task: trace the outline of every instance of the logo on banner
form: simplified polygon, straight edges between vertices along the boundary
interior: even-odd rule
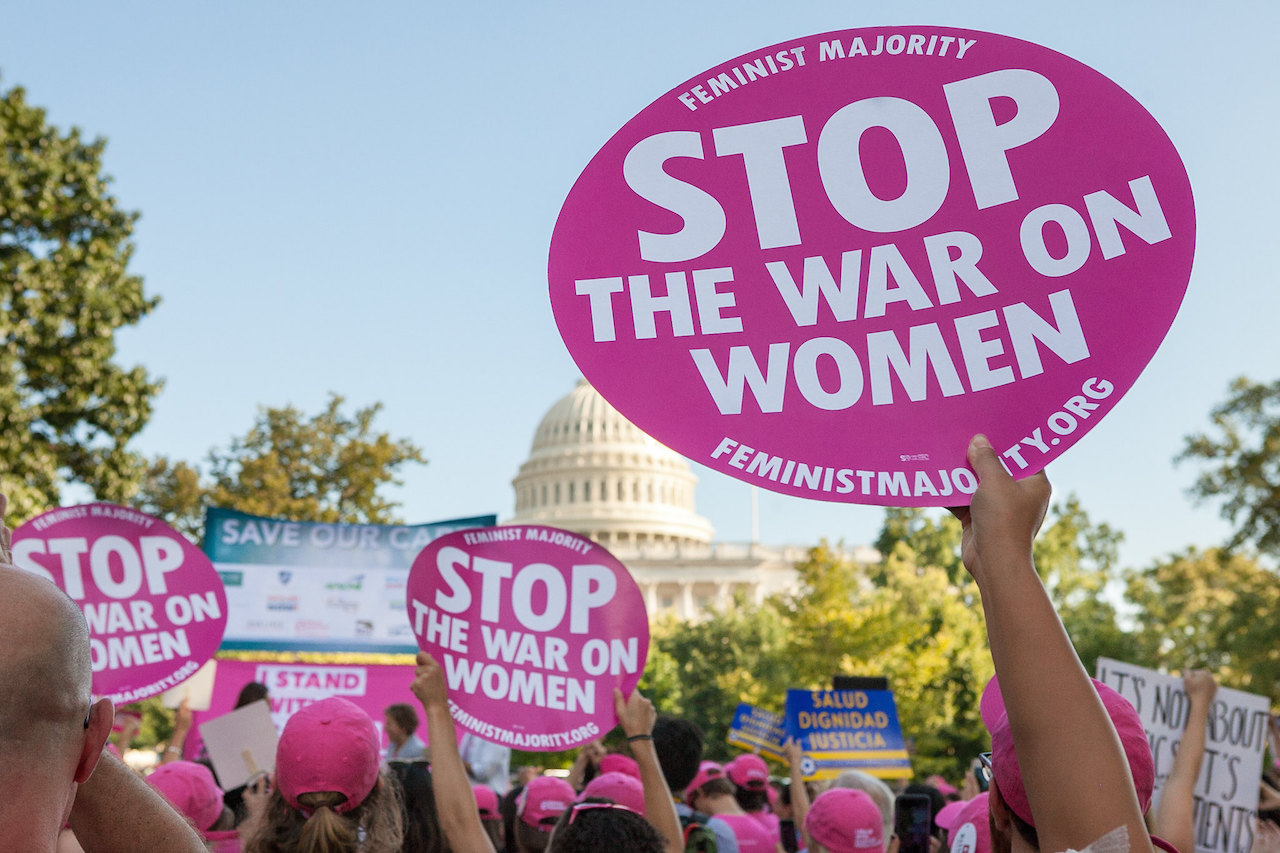
[[[13,534],[13,558],[17,568],[48,578],[65,591],[82,609],[89,627],[93,692],[119,703],[133,702],[160,693],[184,681],[217,651],[227,623],[226,597],[221,579],[208,558],[180,534],[158,519],[130,509],[106,503],[52,510],[23,524]]]
[[[635,688],[647,657],[649,634],[644,599],[627,569],[604,548],[576,534],[548,527],[515,526],[455,532],[433,542],[415,559],[407,585],[409,622],[420,648],[434,655],[445,671],[454,718],[464,728],[485,739],[528,751],[558,751],[596,739],[616,724],[613,688],[629,695]]]
[[[552,237],[548,269],[551,304],[560,333],[577,365],[596,389],[638,427],[694,461],[767,489],[808,498],[899,506],[956,505],[976,490],[976,478],[964,459],[970,436],[984,431],[1016,477],[1035,473],[1090,431],[1132,386],[1169,329],[1188,285],[1195,242],[1194,202],[1184,166],[1164,131],[1133,97],[1095,70],[1047,48],[1001,35],[938,27],[855,29],[806,37],[745,54],[682,83],[629,120],[591,160],[567,196]]]

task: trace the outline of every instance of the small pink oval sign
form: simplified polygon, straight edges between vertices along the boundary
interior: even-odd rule
[[[811,36],[745,54],[684,82],[629,121],[595,156],[571,190],[556,224],[549,259],[550,297],[561,336],[587,379],[637,426],[695,461],[775,491],[826,500],[892,505],[966,504],[977,483],[964,461],[968,439],[985,431],[1015,477],[1036,472],[1091,430],[1131,386],[1154,354],[1177,313],[1190,276],[1195,236],[1193,197],[1185,170],[1170,140],[1144,108],[1108,78],[1076,61],[1036,44],[987,33],[934,26],[841,31]]]
[[[561,751],[599,738],[616,724],[613,689],[618,686],[626,696],[634,690],[647,658],[649,639],[647,613],[640,591],[626,568],[603,547],[577,534],[542,526],[508,526],[455,532],[432,542],[414,560],[407,586],[407,612],[420,648],[434,655],[444,669],[454,718],[465,729],[489,741],[528,751]]]
[[[82,609],[89,625],[93,692],[119,703],[134,702],[167,690],[187,679],[218,651],[227,623],[227,604],[222,581],[207,556],[166,523],[138,511],[107,503],[53,509],[23,524],[13,533],[13,563],[20,569],[46,577],[66,592]]]

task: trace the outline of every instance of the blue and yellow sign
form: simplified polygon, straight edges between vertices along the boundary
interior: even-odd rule
[[[885,690],[792,690],[787,692],[785,721],[787,734],[800,742],[807,759],[803,768],[806,780],[833,778],[848,769],[860,770],[882,779],[907,779],[913,776],[900,725],[892,692]]]
[[[727,743],[786,763],[781,750],[786,737],[786,732],[782,715],[741,702],[737,708],[727,736]]]

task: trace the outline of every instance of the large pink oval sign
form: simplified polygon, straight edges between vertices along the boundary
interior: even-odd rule
[[[628,695],[635,689],[647,657],[649,637],[646,609],[639,590],[627,569],[603,547],[574,533],[542,526],[509,526],[455,532],[431,542],[414,560],[407,586],[407,612],[420,648],[432,654],[444,669],[454,718],[462,727],[487,740],[527,751],[560,751],[599,738],[616,724],[613,688]]]
[[[596,155],[571,190],[556,225],[549,260],[550,296],[561,335],[588,381],[640,428],[697,462],[779,492],[819,499],[891,505],[966,504],[977,482],[963,460],[970,435],[985,431],[1016,477],[1034,473],[1093,428],[1135,381],[1172,324],[1191,273],[1195,230],[1192,192],[1178,153],[1154,119],[1118,85],[1078,62],[1035,44],[987,33],[930,26],[840,31],[799,39],[737,57],[677,86],[626,124]]]
[[[128,508],[106,503],[54,509],[23,524],[13,534],[12,555],[16,567],[51,579],[82,608],[89,625],[93,692],[119,703],[133,702],[161,692],[186,680],[216,653],[226,628],[227,608],[223,583],[208,558],[187,539],[160,520]]]

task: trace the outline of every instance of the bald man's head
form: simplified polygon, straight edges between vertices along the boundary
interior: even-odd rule
[[[89,638],[84,617],[72,600],[48,580],[14,568],[0,565],[0,686],[0,752],[48,749],[65,737],[68,743],[83,738],[83,722],[89,709],[91,685]]]

